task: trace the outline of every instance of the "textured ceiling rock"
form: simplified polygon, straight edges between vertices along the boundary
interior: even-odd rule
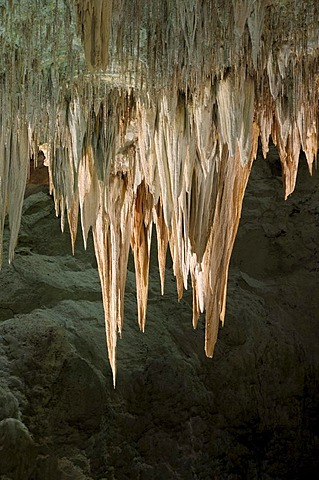
[[[152,225],[156,225],[161,284],[164,291],[164,271],[166,251],[170,248],[179,299],[191,278],[193,293],[193,323],[195,327],[200,313],[206,311],[205,354],[212,356],[217,337],[219,322],[224,320],[229,262],[238,226],[245,189],[260,137],[264,154],[268,152],[270,136],[277,146],[281,162],[285,198],[291,194],[295,186],[300,150],[305,151],[310,172],[318,150],[319,9],[317,0],[298,2],[291,0],[194,1],[124,0],[117,2],[96,0],[43,2],[18,1],[0,3],[3,22],[0,34],[0,236],[8,213],[11,232],[9,256],[11,262],[16,244],[30,156],[37,157],[38,145],[45,144],[51,189],[63,229],[67,218],[73,246],[77,233],[79,211],[84,242],[92,228],[102,288],[109,358],[115,379],[117,334],[122,332],[124,312],[123,302],[129,249],[133,249],[136,274],[139,326],[144,331],[147,304],[149,260]]]

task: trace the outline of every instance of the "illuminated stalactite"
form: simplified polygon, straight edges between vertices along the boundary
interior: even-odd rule
[[[115,383],[117,334],[122,332],[124,313],[124,294],[129,248],[133,250],[136,274],[139,326],[144,331],[146,319],[149,263],[152,225],[156,226],[161,287],[164,292],[166,250],[170,248],[179,299],[191,276],[193,291],[193,326],[197,325],[200,312],[206,312],[205,354],[212,357],[220,320],[224,322],[228,267],[240,217],[243,197],[260,136],[263,152],[266,157],[270,136],[277,146],[282,166],[285,198],[291,194],[295,186],[300,150],[305,151],[310,172],[318,151],[319,9],[317,1],[252,0],[224,1],[123,0],[119,1],[83,0],[48,2],[7,2],[1,7],[4,20],[0,40],[0,235],[8,212],[11,231],[10,261],[16,244],[29,157],[36,154],[39,143],[46,143],[51,190],[63,229],[66,217],[69,222],[73,249],[80,215],[84,244],[91,228],[101,281],[109,358]]]

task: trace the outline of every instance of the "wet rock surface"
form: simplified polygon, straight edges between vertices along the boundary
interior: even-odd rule
[[[271,165],[260,158],[254,163],[245,198],[242,218],[231,263],[225,326],[221,328],[214,358],[208,360],[204,354],[204,326],[202,320],[196,332],[191,328],[192,296],[189,290],[179,304],[176,299],[176,287],[168,259],[165,296],[161,298],[155,250],[152,258],[147,325],[144,335],[138,331],[133,262],[129,264],[125,301],[125,321],[122,339],[118,343],[118,364],[117,387],[113,389],[111,371],[107,360],[101,292],[91,240],[85,253],[79,236],[73,258],[68,232],[62,234],[47,187],[29,186],[24,204],[24,212],[15,259],[12,265],[4,264],[0,276],[0,480],[60,480],[189,479],[212,480],[317,478],[319,438],[319,229],[319,192],[318,171],[311,178],[302,160],[295,193],[284,203],[281,179],[274,167],[277,152],[270,151]]]

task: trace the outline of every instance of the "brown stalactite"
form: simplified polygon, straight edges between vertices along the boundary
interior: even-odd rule
[[[12,261],[20,222],[22,204],[30,157],[38,152],[38,143],[46,144],[50,187],[62,228],[66,217],[70,225],[72,249],[76,240],[79,210],[84,244],[92,228],[102,291],[109,359],[115,384],[117,335],[122,333],[124,313],[124,295],[129,247],[133,250],[136,274],[139,325],[143,331],[145,326],[152,223],[156,225],[161,289],[164,293],[166,251],[170,248],[179,300],[191,277],[193,292],[193,324],[195,328],[201,313],[206,312],[205,352],[212,357],[220,320],[224,321],[229,262],[240,218],[243,198],[259,137],[266,157],[270,137],[277,146],[281,160],[285,199],[294,191],[300,151],[305,151],[310,173],[318,153],[319,49],[319,13],[317,0],[296,3],[289,0],[194,1],[190,0],[122,0],[118,2],[95,0],[56,1],[54,8],[22,0],[2,10],[4,33],[0,38],[0,253],[5,215],[9,215],[11,238],[9,257]]]

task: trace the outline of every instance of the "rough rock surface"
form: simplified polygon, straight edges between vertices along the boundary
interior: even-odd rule
[[[231,263],[226,321],[220,331],[214,360],[206,359],[203,349],[204,326],[202,321],[195,332],[191,326],[191,292],[187,292],[179,304],[176,299],[175,281],[168,260],[165,296],[161,298],[154,243],[151,268],[148,316],[145,334],[138,331],[133,262],[129,263],[123,337],[119,342],[117,388],[113,389],[111,371],[107,360],[101,292],[91,240],[85,253],[79,237],[73,258],[68,233],[62,234],[47,187],[28,186],[18,246],[13,264],[4,266],[0,274],[0,480],[167,480],[282,479],[317,478],[319,438],[319,293],[319,194],[318,171],[310,178],[302,160],[295,193],[284,203],[276,151],[271,150],[268,163],[260,158],[255,162],[245,198],[241,223]]]

